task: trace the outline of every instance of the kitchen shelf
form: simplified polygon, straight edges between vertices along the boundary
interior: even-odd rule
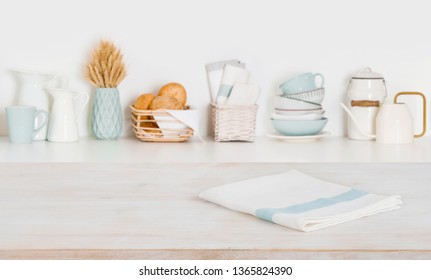
[[[124,138],[113,141],[104,141],[92,139],[82,139],[76,143],[52,143],[45,141],[35,141],[31,144],[10,144],[5,136],[0,139],[0,162],[42,162],[46,163],[55,162],[99,163],[234,163],[301,162],[413,162],[418,163],[431,162],[431,138],[427,137],[414,140],[414,144],[394,145],[379,144],[373,141],[353,141],[343,137],[328,137],[315,142],[307,143],[288,143],[262,136],[252,143],[242,142],[226,142],[218,143],[209,138],[202,142],[195,137],[191,141],[183,143],[146,143],[133,138]]]

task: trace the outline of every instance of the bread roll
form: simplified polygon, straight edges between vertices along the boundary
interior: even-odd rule
[[[185,89],[181,84],[177,83],[169,83],[165,85],[159,90],[158,96],[168,96],[176,98],[180,102],[183,107],[186,105],[187,98],[187,94]]]
[[[150,103],[155,99],[155,95],[151,93],[146,93],[148,94],[143,94],[138,97],[135,101],[133,105],[136,109],[141,110],[148,110]]]
[[[148,94],[143,94],[138,97],[135,101],[133,105],[136,109],[141,110],[148,110],[150,104],[156,97],[155,95],[151,93],[146,93]],[[142,122],[146,120],[150,120],[154,121],[154,118],[151,116],[140,116],[139,119],[141,121],[139,125],[140,127],[157,128],[158,128],[158,126],[156,122]],[[159,131],[155,130],[145,129],[144,131],[150,133],[155,133]]]
[[[173,110],[182,110],[183,108],[182,104],[176,98],[168,96],[157,96],[151,103],[149,107],[150,110],[166,109]]]
[[[159,127],[156,122],[144,122],[146,123],[141,123],[140,127],[144,127],[144,132],[149,133],[159,134],[160,132],[160,130],[157,130]],[[153,116],[148,118],[154,120]],[[151,128],[158,128],[156,129],[149,129]]]

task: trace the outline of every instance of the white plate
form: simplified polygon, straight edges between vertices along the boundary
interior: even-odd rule
[[[313,113],[300,115],[284,115],[275,113],[271,113],[271,117],[272,119],[281,120],[319,120],[324,118],[324,115],[322,114],[317,114]]]
[[[325,131],[315,135],[301,136],[285,136],[277,134],[267,134],[268,137],[276,139],[281,141],[293,143],[303,143],[316,141],[322,138],[330,135],[330,132],[325,132]]]
[[[321,105],[301,100],[288,98],[287,97],[279,96],[275,96],[274,99],[274,107],[278,109],[287,110],[315,110],[322,109]]]
[[[277,114],[284,115],[303,115],[312,113],[317,114],[323,114],[325,111],[322,109],[303,110],[287,110],[279,109],[275,108],[274,110]]]

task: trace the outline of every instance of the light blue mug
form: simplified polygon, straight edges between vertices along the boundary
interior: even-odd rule
[[[318,88],[322,88],[324,85],[324,78],[322,74],[318,73],[312,74],[314,73],[306,73],[299,75],[287,81],[280,85],[280,89],[283,91],[283,95],[285,96],[298,93],[312,91]],[[316,85],[316,77],[320,77],[321,81],[321,82],[319,86]]]
[[[33,139],[40,130],[46,126],[48,119],[48,113],[43,110],[38,110],[33,106],[10,106],[5,108],[9,135],[9,139],[11,143],[25,144],[30,143],[34,140]],[[44,116],[44,120],[38,128],[35,128],[35,121],[40,115]]]

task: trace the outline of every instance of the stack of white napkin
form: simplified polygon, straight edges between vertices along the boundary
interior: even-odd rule
[[[208,189],[201,192],[198,197],[233,210],[253,215],[257,217],[280,225],[307,232],[316,230],[363,217],[397,209],[401,207],[402,202],[399,195],[385,196],[373,194],[317,179],[295,170],[291,170],[287,172],[275,175],[260,177]]]
[[[228,60],[206,64],[207,75],[210,92],[212,103],[219,105],[242,105],[246,106],[256,104],[260,91],[259,87],[249,83],[250,72],[245,68],[245,64],[237,60]]]

